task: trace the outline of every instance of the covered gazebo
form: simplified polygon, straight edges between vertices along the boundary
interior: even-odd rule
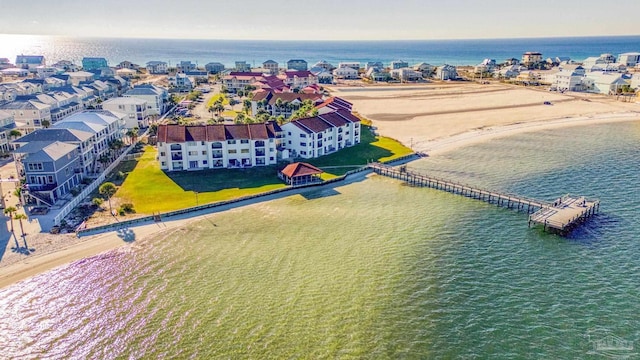
[[[296,162],[288,165],[278,173],[278,176],[289,185],[295,186],[318,182],[322,181],[320,175],[324,172],[316,167],[307,163],[300,162]]]

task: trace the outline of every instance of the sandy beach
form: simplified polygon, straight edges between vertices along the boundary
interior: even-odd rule
[[[484,85],[465,83],[437,83],[417,86],[331,87],[332,94],[353,102],[355,111],[372,120],[379,134],[397,139],[415,150],[434,155],[472,144],[499,137],[508,136],[524,132],[578,125],[640,120],[640,103],[619,102],[612,98],[582,93],[560,94],[539,90],[495,84]],[[134,242],[129,241],[122,233],[111,232],[79,239],[71,235],[59,235],[39,234],[30,240],[29,246],[36,247],[38,251],[29,255],[12,254],[8,250],[0,261],[0,288],[68,263],[123,246],[133,246]],[[141,226],[130,229],[135,239],[143,239],[199,220],[208,215],[199,215],[194,217]]]

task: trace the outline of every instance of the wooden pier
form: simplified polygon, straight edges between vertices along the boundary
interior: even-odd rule
[[[529,214],[529,227],[533,224],[541,224],[545,230],[551,230],[564,234],[599,211],[599,200],[588,201],[583,197],[577,197],[566,195],[553,202],[543,201],[516,195],[487,190],[439,178],[432,177],[406,170],[406,166],[401,166],[397,168],[377,163],[372,163],[367,166],[377,174],[404,181],[409,185],[437,189],[464,196]]]

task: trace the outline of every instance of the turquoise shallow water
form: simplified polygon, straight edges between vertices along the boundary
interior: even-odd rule
[[[635,355],[640,344],[639,230],[640,195],[638,191],[640,126],[637,122],[572,128],[526,134],[489,142],[409,164],[412,169],[480,186],[550,200],[568,192],[601,198],[601,213],[566,239],[527,227],[527,215],[435,190],[409,187],[388,178],[375,177],[331,190],[325,189],[209,216],[206,220],[164,235],[53,270],[0,291],[0,358],[386,358],[597,359],[614,355]],[[614,337],[628,347],[606,348],[597,341]]]

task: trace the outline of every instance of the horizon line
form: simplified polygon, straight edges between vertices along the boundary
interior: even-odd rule
[[[233,38],[202,38],[180,37],[140,37],[118,36],[101,36],[97,35],[85,36],[54,34],[28,34],[6,33],[0,33],[0,36],[27,36],[84,39],[122,39],[145,40],[200,40],[223,41],[263,41],[286,42],[297,42],[301,41],[310,42],[384,42],[395,41],[399,42],[420,41],[467,41],[471,40],[475,41],[482,40],[520,40],[543,39],[584,38],[600,38],[623,37],[640,37],[640,34],[597,35],[565,35],[543,36],[504,37],[468,38],[416,38],[394,39],[297,39],[265,39]]]

